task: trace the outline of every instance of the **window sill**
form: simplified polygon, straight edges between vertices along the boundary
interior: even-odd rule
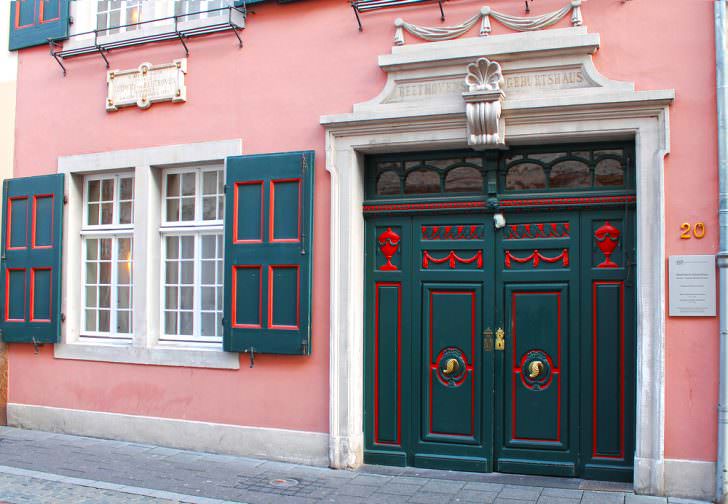
[[[148,348],[138,348],[125,344],[79,343],[54,344],[54,358],[62,359],[153,365],[221,369],[240,369],[239,353],[224,352],[220,349],[212,349],[197,347],[178,347],[160,346]]]

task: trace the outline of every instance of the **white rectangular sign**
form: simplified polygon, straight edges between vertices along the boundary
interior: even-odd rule
[[[186,101],[186,89],[184,79],[187,72],[187,59],[179,59],[167,64],[153,65],[144,62],[137,69],[125,70],[114,70],[107,72],[107,81],[108,91],[106,103],[106,110],[110,112],[126,106],[137,106],[144,109],[150,107],[152,103],[165,101],[180,102]]]
[[[669,316],[716,316],[716,264],[714,255],[681,255],[669,257]]]

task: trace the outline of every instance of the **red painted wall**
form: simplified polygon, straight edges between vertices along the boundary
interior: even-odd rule
[[[329,177],[324,168],[324,130],[319,125],[320,115],[351,111],[352,104],[372,98],[381,90],[385,76],[377,65],[377,56],[390,53],[394,19],[400,16],[413,23],[440,25],[438,6],[429,4],[362,15],[364,32],[358,32],[350,5],[342,0],[309,0],[288,5],[256,5],[243,34],[246,46],[239,50],[232,34],[211,35],[190,42],[187,104],[156,104],[146,111],[131,109],[109,114],[104,111],[105,71],[101,58],[90,56],[68,61],[69,74],[65,79],[45,47],[22,51],[19,64],[15,177],[55,172],[58,156],[241,137],[245,154],[315,148],[316,170],[313,331],[312,357],[258,356],[253,370],[243,361],[239,371],[178,368],[56,360],[47,346],[36,356],[28,345],[10,345],[10,402],[324,432],[328,430],[329,246]],[[670,111],[671,151],[665,163],[666,220],[664,224],[666,255],[717,252],[717,165],[713,17],[712,0],[678,0],[646,1],[588,0],[582,8],[585,25],[601,36],[601,47],[594,59],[599,70],[609,78],[636,82],[637,89],[675,89],[677,98]],[[666,319],[666,458],[715,460],[718,344],[717,319]],[[165,43],[111,52],[111,68],[130,69],[145,61],[160,63],[185,55],[179,43]],[[456,24],[477,12],[483,2],[464,0],[445,3],[448,24]],[[685,222],[705,221],[708,230],[703,240],[679,240],[679,224]],[[487,3],[499,11],[523,15],[523,1],[493,0]],[[532,1],[534,15],[560,8],[566,0]],[[493,21],[493,35],[509,31]],[[467,36],[477,36],[477,26]],[[657,256],[658,251],[639,251]],[[566,19],[556,26],[569,26]],[[408,35],[408,44],[418,43]]]

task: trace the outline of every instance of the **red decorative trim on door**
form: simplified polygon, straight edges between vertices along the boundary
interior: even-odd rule
[[[550,223],[521,223],[508,225],[505,231],[504,239],[515,240],[541,238],[568,238],[570,235],[570,222],[552,222]]]
[[[465,360],[467,373],[469,376],[471,384],[471,428],[470,433],[464,436],[474,436],[475,432],[475,382],[473,374],[476,343],[475,341],[476,323],[476,291],[459,291],[429,290],[429,344],[430,348],[429,359],[429,388],[428,392],[429,420],[429,430],[428,434],[440,436],[457,437],[462,439],[463,434],[441,433],[433,430],[433,395],[432,390],[435,380],[434,374],[437,368],[437,360],[434,355],[433,328],[433,295],[471,295],[471,356],[470,360]]]
[[[441,226],[435,225],[421,227],[422,240],[478,240],[482,238],[483,229],[483,225],[472,225],[445,225]]]
[[[499,207],[528,207],[535,206],[539,207],[548,206],[575,206],[604,204],[627,203],[631,203],[636,201],[636,196],[632,195],[626,196],[610,196],[578,197],[549,198],[531,199],[505,199],[499,201]]]
[[[561,409],[562,400],[561,361],[562,320],[561,315],[561,291],[522,291],[511,293],[511,334],[510,343],[512,352],[512,371],[511,400],[511,439],[519,441],[556,442],[561,442]],[[518,437],[516,430],[517,407],[516,402],[516,386],[519,381],[517,376],[523,371],[518,362],[516,339],[516,297],[520,295],[557,295],[557,361],[555,365],[549,361],[550,366],[552,367],[551,372],[556,378],[557,388],[557,434],[555,439],[542,439]]]
[[[302,186],[300,178],[290,178],[288,179],[274,179],[270,181],[269,212],[269,241],[272,243],[296,243],[300,242],[302,213]],[[298,184],[298,193],[297,222],[298,226],[296,238],[275,238],[275,199],[276,183],[292,183],[294,182]]]
[[[469,202],[449,202],[427,203],[413,203],[391,204],[372,204],[363,206],[363,211],[368,213],[379,212],[404,211],[415,210],[429,210],[452,209],[462,209],[485,208],[487,204],[483,201],[473,201]]]
[[[568,249],[564,248],[559,256],[551,257],[547,257],[540,253],[538,249],[535,249],[528,257],[520,258],[515,256],[508,250],[505,251],[505,267],[510,269],[512,265],[512,261],[519,263],[527,263],[533,260],[533,267],[537,268],[542,260],[548,263],[554,263],[561,260],[564,267],[569,267],[569,256]]]
[[[374,381],[374,444],[380,444],[397,446],[401,445],[402,391],[401,381],[402,365],[402,350],[401,346],[402,324],[402,302],[401,283],[397,282],[375,282],[375,348],[374,352],[375,358]],[[398,369],[397,398],[397,437],[395,442],[387,441],[379,440],[379,353],[379,287],[397,287],[397,317],[398,315],[397,324]]]
[[[54,233],[54,221],[55,217],[54,198],[54,194],[38,194],[33,196],[32,220],[31,225],[31,248],[36,249],[48,249],[53,248],[54,240],[53,231]],[[41,198],[51,198],[51,241],[50,245],[36,245],[37,208],[37,200]]]
[[[51,323],[51,319],[36,319],[34,306],[35,298],[35,275],[36,271],[47,271],[52,272],[52,267],[39,267],[37,268],[31,268],[30,273],[30,287],[29,318],[29,322]],[[53,291],[52,286],[53,277],[51,273],[50,277],[49,294],[49,314],[53,314],[52,307],[52,301],[53,303],[52,294]]]
[[[592,458],[599,459],[623,460],[625,452],[625,439],[624,435],[625,417],[625,371],[624,367],[625,363],[625,350],[624,346],[625,334],[624,299],[624,281],[593,281],[592,299],[593,303],[592,310],[592,347],[592,356],[593,360],[592,365],[593,394],[592,431]],[[619,456],[598,454],[597,449],[597,365],[597,298],[596,294],[598,285],[618,285],[620,289],[620,380],[620,450]]]
[[[7,268],[5,272],[6,277],[5,288],[5,322],[25,322],[25,304],[27,289],[27,275],[25,275],[26,269],[24,268]],[[23,293],[23,319],[10,319],[10,284],[11,272],[14,271],[23,271],[23,282],[24,286]]]
[[[429,254],[429,253],[426,249],[423,253],[422,267],[428,270],[430,261],[433,263],[438,264],[448,262],[450,269],[456,269],[456,262],[464,264],[469,264],[477,261],[476,265],[479,269],[483,267],[483,260],[482,251],[478,250],[471,258],[463,258],[457,255],[454,251],[450,251],[448,255],[442,258],[435,258]]]
[[[28,196],[18,196],[16,197],[9,197],[8,199],[6,239],[6,250],[24,250],[27,248],[28,238],[28,224],[27,219],[28,209],[26,205],[26,216],[25,239],[25,245],[18,247],[12,247],[12,224],[13,206],[13,202],[17,200],[26,200],[27,205]]]
[[[264,218],[265,214],[264,209],[264,180],[254,180],[256,181],[235,182],[234,186],[233,207],[233,244],[258,243],[263,243],[264,225]],[[239,215],[238,192],[238,187],[245,185],[258,185],[260,188],[260,236],[255,239],[239,239],[238,236]]]
[[[268,266],[268,308],[267,313],[268,325],[268,329],[275,330],[300,330],[300,288],[301,284],[300,273],[300,265],[296,264],[277,264]],[[275,301],[274,292],[274,271],[277,269],[293,269],[296,273],[296,299],[295,303],[296,309],[296,325],[275,324],[273,318],[273,305]]]
[[[398,250],[400,241],[400,236],[389,227],[388,226],[387,230],[381,233],[378,238],[379,249],[386,259],[386,263],[378,268],[383,271],[394,271],[398,270],[396,265],[392,264],[391,260]]]
[[[611,260],[611,256],[617,246],[621,232],[607,221],[603,225],[594,232],[594,237],[598,247],[605,257],[604,261],[597,266],[597,268],[615,268],[619,266]]]
[[[262,313],[263,299],[262,295],[263,285],[263,278],[262,265],[232,265],[232,303],[232,317],[231,324],[233,328],[252,329],[258,329],[262,328]],[[258,324],[242,324],[237,322],[237,293],[238,289],[237,280],[237,269],[253,269],[258,270],[259,280],[259,284],[258,301],[259,305],[258,316]]]

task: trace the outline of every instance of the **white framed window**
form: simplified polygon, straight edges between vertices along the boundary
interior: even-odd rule
[[[222,140],[201,143],[174,145],[59,157],[59,172],[66,174],[67,204],[65,208],[62,279],[64,292],[61,309],[66,316],[62,329],[62,343],[53,346],[55,358],[159,365],[235,369],[240,367],[240,355],[222,350],[223,277],[224,159],[242,154],[241,140]]]
[[[142,0],[97,0],[96,23],[96,29],[100,30],[98,35],[107,35],[140,29],[139,25],[134,25],[142,20],[142,11],[144,3]],[[132,25],[122,27],[122,25]]]
[[[122,174],[85,176],[83,183],[83,223],[81,227],[82,255],[82,328],[81,335],[86,338],[131,339],[133,324],[133,227],[134,179],[131,173],[126,172]]]
[[[222,166],[179,168],[165,170],[163,177],[163,215],[160,230],[162,246],[162,317],[161,341],[218,342],[222,340],[223,262],[224,174]]]
[[[198,19],[203,19],[218,16],[226,12],[222,11],[202,12],[229,6],[234,4],[234,0],[174,0],[174,15],[186,15],[182,20],[186,21]]]

